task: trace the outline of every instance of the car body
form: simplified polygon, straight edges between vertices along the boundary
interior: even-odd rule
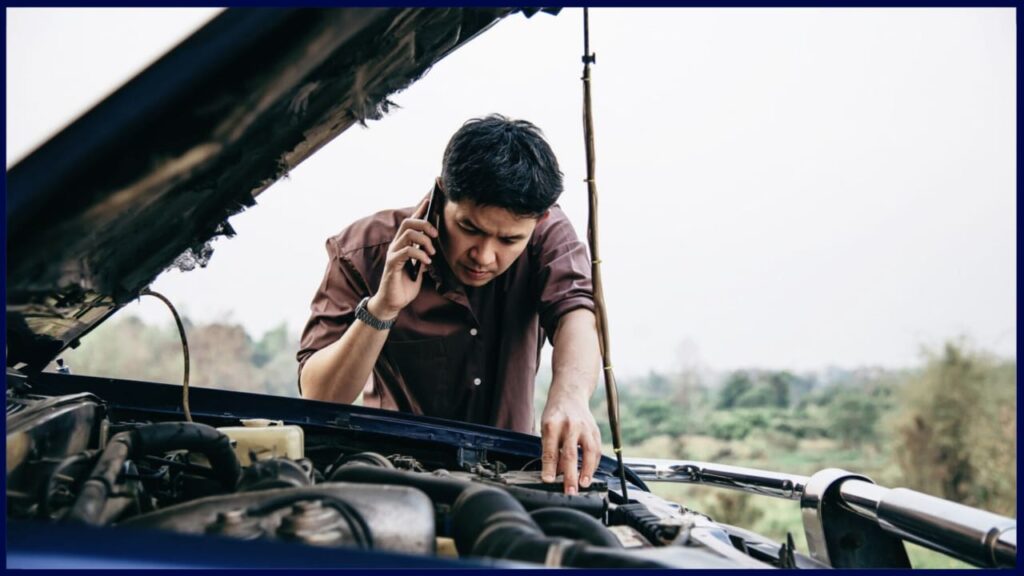
[[[186,412],[181,386],[45,372],[57,356],[142,292],[185,251],[200,258],[212,237],[234,234],[226,219],[252,204],[260,193],[345,129],[386,112],[389,95],[415,81],[435,63],[502,18],[538,11],[497,8],[370,8],[362,9],[228,9],[7,172],[7,474],[8,566],[312,567],[511,566],[758,568],[908,567],[904,538],[980,565],[1015,566],[1016,521],[905,490],[887,490],[854,473],[830,469],[805,477],[696,462],[630,460],[624,475],[630,491],[626,502],[614,459],[603,457],[593,486],[572,497],[539,482],[540,438],[482,426],[367,408],[212,389],[192,389]],[[791,499],[802,507],[811,555],[652,495],[644,481],[694,482]],[[262,432],[267,418],[302,430],[302,457],[274,456],[242,467],[217,429],[251,423]]]

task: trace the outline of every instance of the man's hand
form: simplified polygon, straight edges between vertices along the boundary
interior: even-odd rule
[[[565,313],[560,319],[554,335],[552,362],[553,375],[546,405],[541,419],[542,451],[542,482],[554,482],[557,473],[562,473],[565,494],[576,494],[579,486],[588,487],[599,462],[601,442],[599,430],[589,408],[589,399],[597,385],[600,355],[595,315],[584,308]],[[581,471],[577,473],[578,446],[583,451]]]
[[[562,473],[565,494],[577,494],[578,486],[586,488],[590,485],[599,461],[601,444],[600,432],[589,408],[587,398],[561,394],[550,396],[541,419],[542,443],[542,482],[553,482],[558,473]],[[577,463],[578,447],[582,450],[582,466],[577,477]]]
[[[553,482],[557,473],[562,473],[565,493],[576,494],[579,486],[588,487],[599,462],[601,442],[599,430],[589,408],[589,399],[596,388],[601,357],[594,313],[586,309],[576,309],[562,316],[554,333],[552,363],[553,375],[546,405],[541,420],[542,450],[542,482]],[[582,450],[582,468],[577,475],[578,445]]]
[[[382,278],[378,291],[371,298],[367,305],[371,313],[384,321],[393,318],[419,294],[426,265],[420,265],[418,276],[414,279],[410,278],[405,269],[406,263],[413,259],[425,264],[430,264],[432,255],[437,254],[432,241],[438,237],[438,230],[424,219],[428,205],[428,200],[423,200],[412,216],[402,222],[394,239],[388,249]]]

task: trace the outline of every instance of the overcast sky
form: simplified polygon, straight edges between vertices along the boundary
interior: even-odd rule
[[[966,334],[981,348],[1016,357],[1016,29],[1013,9],[592,9],[591,46],[598,56],[593,75],[602,258],[616,372],[620,377],[696,364],[719,370],[754,366],[803,370],[834,366],[917,364],[921,347]],[[257,206],[231,219],[238,237],[218,240],[208,269],[165,272],[153,285],[195,321],[236,320],[256,335],[283,321],[299,331],[326,264],[324,240],[355,219],[380,209],[414,204],[430,187],[447,140],[465,119],[493,112],[528,119],[544,130],[561,162],[567,188],[560,202],[584,238],[587,212],[581,113],[582,10],[566,8],[560,15],[510,16],[436,65],[421,81],[391,98],[401,106],[380,121],[348,130],[259,197]],[[7,9],[7,163],[8,167],[216,13],[207,9]],[[154,300],[125,308],[152,321],[169,322],[165,308]]]

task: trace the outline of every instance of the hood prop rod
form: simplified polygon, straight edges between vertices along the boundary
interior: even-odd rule
[[[584,23],[583,88],[584,134],[586,155],[588,195],[589,199],[588,242],[592,260],[592,279],[605,386],[609,423],[612,435],[613,449],[617,458],[619,478],[624,501],[629,502],[623,460],[619,415],[619,407],[617,387],[612,367],[606,306],[604,300],[598,245],[598,205],[595,172],[595,153],[591,99],[590,64],[596,62],[596,55],[590,52],[589,43],[589,18],[588,9],[583,7]]]

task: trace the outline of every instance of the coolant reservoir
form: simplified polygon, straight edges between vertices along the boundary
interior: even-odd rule
[[[242,466],[250,466],[254,455],[257,461],[277,457],[283,457],[291,459],[300,459],[304,457],[304,433],[301,427],[293,425],[284,425],[282,421],[275,421],[264,419],[241,420],[242,426],[217,428],[231,439],[236,453]]]

